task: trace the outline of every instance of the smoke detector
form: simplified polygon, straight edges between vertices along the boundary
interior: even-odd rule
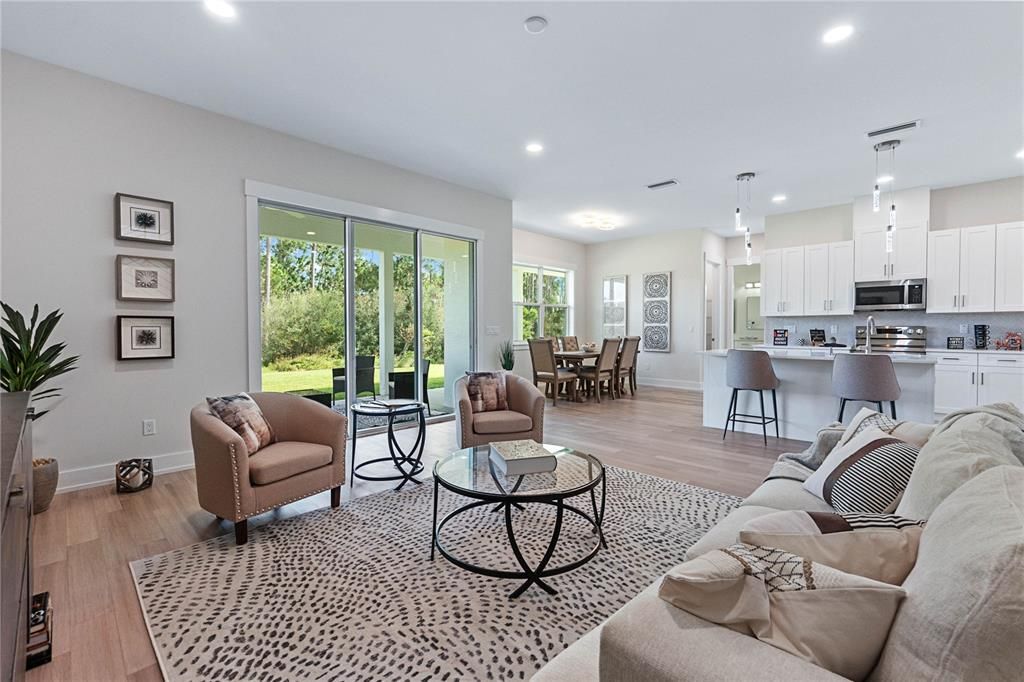
[[[531,34],[540,34],[546,29],[548,22],[543,16],[531,16],[524,21],[524,27],[527,32]]]

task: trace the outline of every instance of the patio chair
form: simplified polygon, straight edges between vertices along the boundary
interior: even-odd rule
[[[418,399],[415,393],[415,380],[413,371],[404,371],[402,372],[389,372],[388,376],[389,382],[389,394],[391,398],[410,399]],[[423,400],[427,407],[427,414],[431,417],[431,411],[429,399],[428,382],[430,361],[424,359],[420,364],[422,376]]]
[[[367,393],[372,394],[374,399],[378,398],[375,383],[375,356],[364,356],[356,356],[356,396]],[[346,367],[332,369],[332,377],[333,381],[332,400],[340,393],[343,397],[346,392]]]

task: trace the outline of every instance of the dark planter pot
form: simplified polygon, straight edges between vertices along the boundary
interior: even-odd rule
[[[55,494],[58,483],[59,471],[58,461],[54,459],[38,459],[33,461],[33,513],[37,514],[46,510],[50,505]],[[36,462],[43,462],[37,465]]]

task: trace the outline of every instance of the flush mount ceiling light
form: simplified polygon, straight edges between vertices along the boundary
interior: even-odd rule
[[[576,221],[580,226],[588,228],[593,228],[604,231],[609,231],[614,230],[617,226],[617,220],[611,216],[607,216],[591,213],[583,213],[576,216]]]
[[[748,211],[750,207],[750,182],[755,178],[755,173],[751,172],[746,172],[736,175],[736,205],[734,221],[734,227],[737,232],[743,232],[745,228],[742,223],[742,214],[740,205],[741,201],[741,186],[746,185],[746,204]]]
[[[525,149],[528,153],[534,154],[538,154],[544,151],[544,147],[542,143],[536,142],[531,142],[526,144]]]
[[[531,16],[524,21],[524,29],[531,34],[540,34],[546,29],[548,22],[543,16]]]
[[[225,0],[204,0],[204,6],[209,12],[222,19],[233,19],[237,17],[237,12],[233,5]]]
[[[842,25],[831,28],[822,35],[822,42],[829,45],[839,43],[849,38],[854,33],[854,28],[850,25]]]
[[[787,196],[784,194],[776,194],[770,199],[774,203],[782,203],[787,200]]]

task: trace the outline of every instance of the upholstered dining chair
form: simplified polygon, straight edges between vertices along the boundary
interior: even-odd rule
[[[553,406],[557,406],[558,393],[563,385],[568,385],[570,399],[575,401],[577,393],[577,387],[578,375],[576,371],[558,366],[554,353],[554,344],[551,339],[529,339],[529,348],[533,372],[533,384],[545,383],[550,391]]]
[[[463,448],[503,441],[527,439],[542,443],[545,399],[541,391],[526,379],[510,373],[505,373],[507,410],[502,410],[473,413],[467,386],[467,377],[459,378],[454,385],[456,405],[456,430],[459,447]]]
[[[562,351],[579,351],[580,347],[577,336],[562,336],[561,340]]]
[[[640,340],[640,336],[631,336],[623,338],[622,349],[618,354],[615,370],[616,383],[620,397],[624,393],[625,387],[628,383],[631,395],[635,396],[637,386],[635,370]]]
[[[234,522],[236,544],[246,544],[248,535],[248,518],[283,505],[327,490],[331,490],[331,507],[339,507],[341,488],[345,481],[346,417],[308,398],[284,393],[256,392],[250,394],[269,424],[276,440],[250,456],[241,436],[214,414],[205,401],[191,409],[190,420],[198,498],[201,507],[219,518]]]
[[[607,338],[603,340],[601,351],[595,365],[584,365],[579,368],[579,376],[587,385],[588,391],[592,390],[599,403],[601,402],[601,387],[603,383],[607,382],[609,396],[614,400],[617,392],[617,384],[615,371],[620,338]]]

